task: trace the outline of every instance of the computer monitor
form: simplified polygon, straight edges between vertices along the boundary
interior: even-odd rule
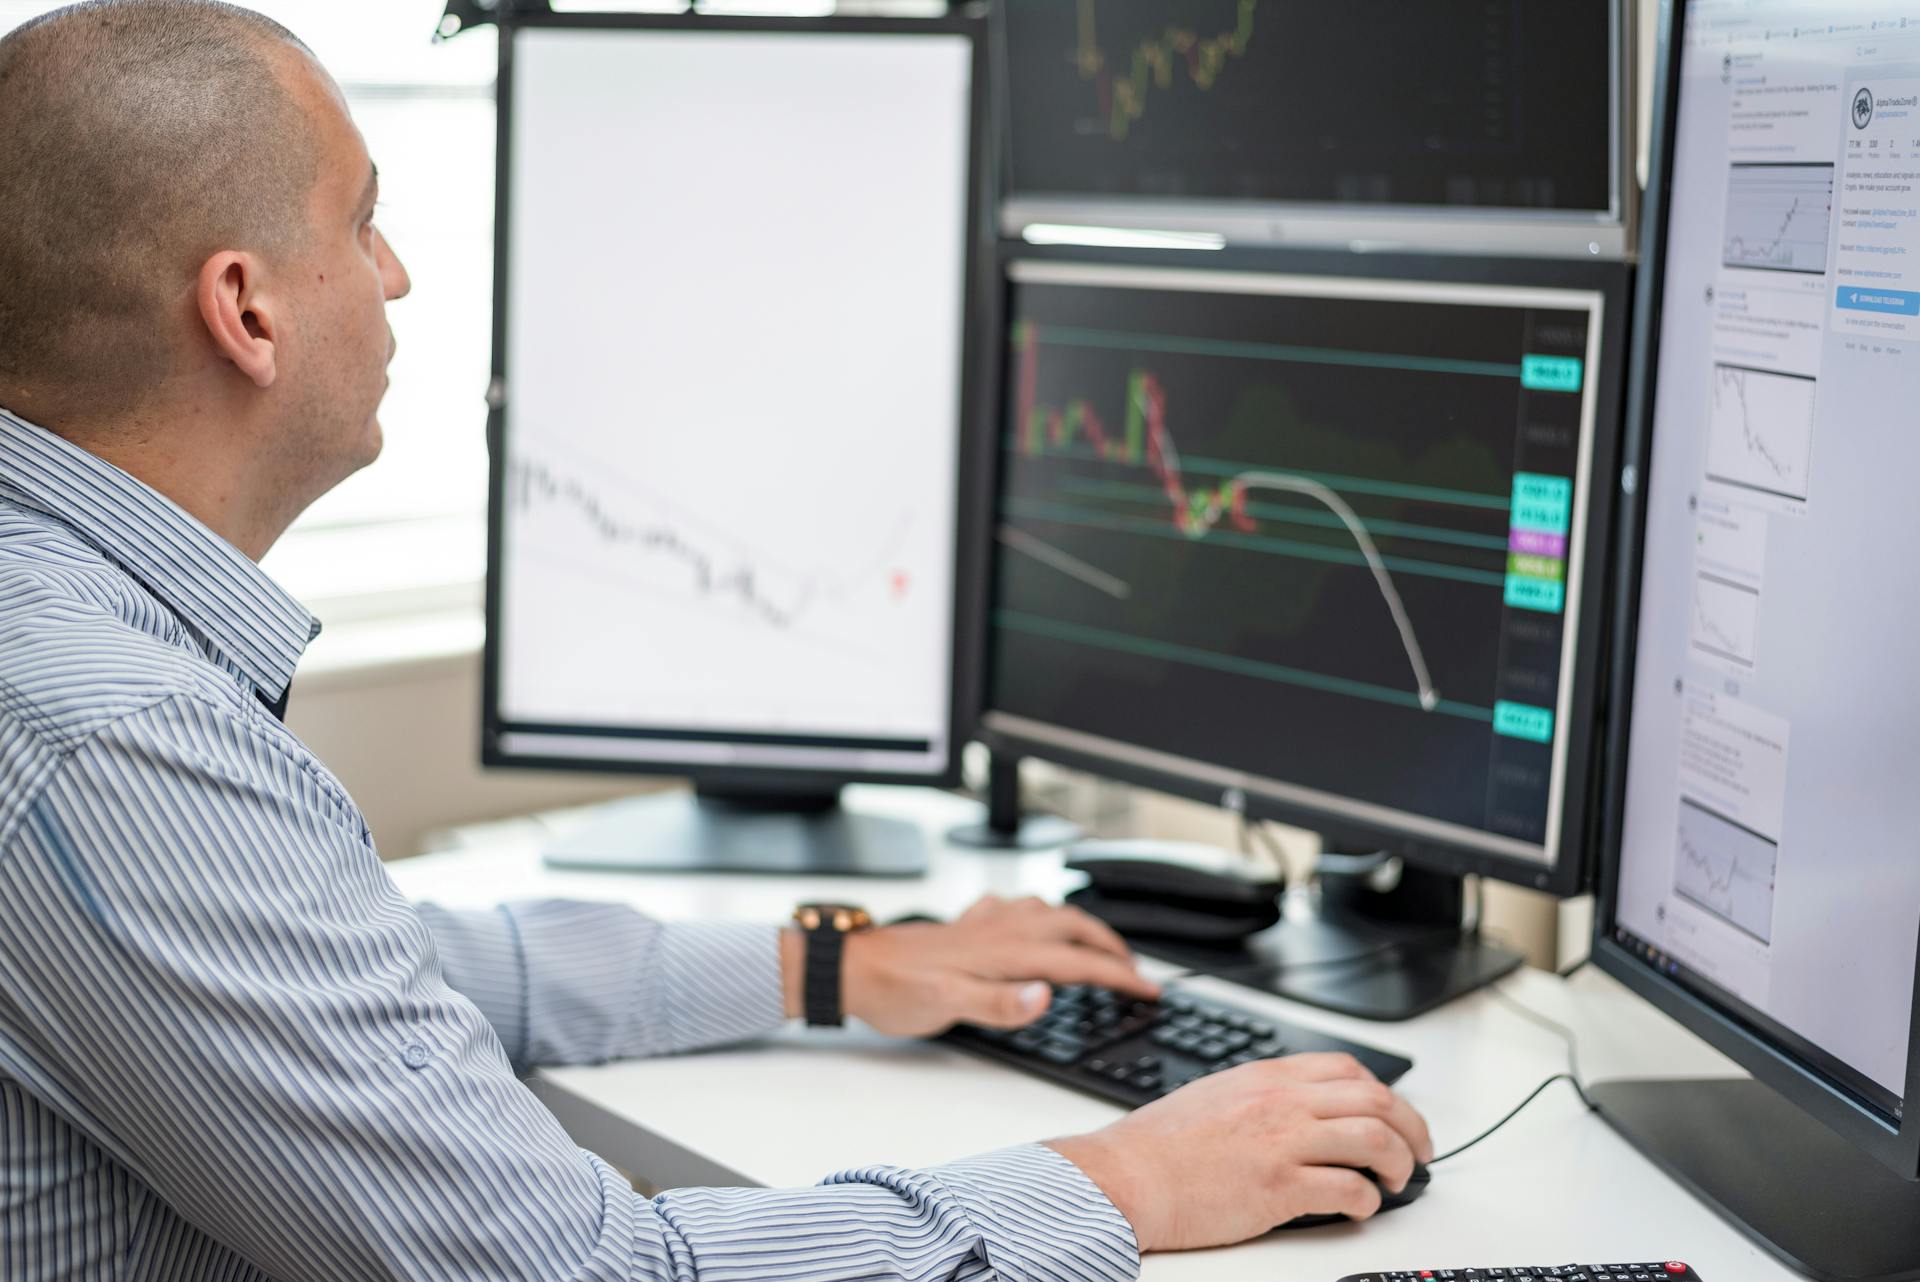
[[[1431,912],[1402,903],[1393,913],[1431,942],[1435,923],[1459,925],[1459,876],[1477,872],[1563,895],[1581,887],[1586,862],[1624,331],[1625,268],[1611,264],[1255,253],[1147,256],[1016,250],[1006,264],[1003,404],[985,736],[998,751],[1049,758],[1259,816],[1301,823],[1353,851],[1385,851],[1433,878]],[[1312,967],[1258,980],[1302,999],[1381,1018],[1415,1013],[1512,966],[1513,955],[1472,940],[1350,968]],[[1285,962],[1353,952],[1353,942],[1328,914],[1306,940],[1284,924],[1269,942]]]
[[[996,58],[1002,70],[1008,235],[1040,223],[1208,231],[1236,243],[1349,246],[1571,257],[1625,257],[1634,207],[1631,5],[1617,0],[1421,0],[1348,0],[1320,5],[1257,0],[1004,0],[995,29]]]
[[[1780,1256],[1820,1278],[1920,1278],[1920,1138],[1911,1104],[1920,1088],[1915,976],[1920,957],[1920,792],[1914,772],[1920,689],[1909,677],[1920,592],[1894,551],[1920,532],[1910,481],[1920,467],[1920,218],[1912,195],[1920,186],[1920,16],[1891,3],[1694,2],[1675,6],[1666,37],[1636,343],[1618,651],[1622,662],[1595,956],[1600,965],[1733,1058],[1755,1081],[1613,1084],[1595,1092],[1607,1116],[1672,1172]]]
[[[974,19],[804,19],[521,14],[509,17],[501,45],[497,304],[484,751],[488,764],[690,775],[710,805],[640,804],[552,852],[556,861],[914,872],[924,861],[917,832],[838,814],[830,801],[849,781],[952,783],[975,694],[977,629],[965,611],[981,561],[965,495],[975,432],[976,250],[981,242],[985,37]],[[780,836],[795,827],[820,838],[801,853]]]

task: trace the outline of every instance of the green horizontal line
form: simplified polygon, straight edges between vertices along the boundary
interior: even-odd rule
[[[995,611],[995,624],[1013,630],[1127,654],[1166,660],[1420,710],[1418,691],[1398,689],[1205,650],[1006,610]],[[1493,710],[1466,703],[1442,699],[1433,710],[1438,713],[1491,724]]]
[[[1351,350],[1111,331],[1068,326],[1037,325],[1032,328],[1041,344],[1197,355],[1207,355],[1276,361],[1519,379],[1523,370],[1520,364],[1405,355]]]
[[[1367,517],[1363,524],[1376,536],[1398,536],[1507,553],[1510,538]],[[1332,512],[1273,504],[1248,502],[1243,510],[1251,517],[1345,531],[1345,523]],[[1061,488],[1076,492],[1125,499],[1137,499],[1164,505],[1166,498],[1163,490],[1154,486],[1101,481],[1068,476],[1061,481]]]
[[[1113,530],[1176,540],[1186,543],[1197,542],[1174,527],[1170,519],[1159,520],[1111,515],[1065,505],[1010,499],[1003,506],[1010,515],[1061,524]],[[1368,561],[1357,548],[1352,550],[1215,528],[1203,537],[1206,542],[1303,559],[1365,567]],[[1383,563],[1393,572],[1424,576],[1504,589],[1508,580],[1504,571],[1486,571],[1419,560],[1382,556]]]
[[[1183,471],[1207,476],[1234,477],[1248,472],[1277,470],[1325,484],[1344,494],[1363,494],[1452,504],[1503,512],[1511,511],[1511,495],[1497,495],[1287,468],[1277,468],[1273,465],[1210,458],[1182,454],[1179,462]],[[1045,449],[1045,457],[1111,463],[1093,448],[1079,446],[1056,448],[1050,445]],[[1002,451],[1026,455],[1024,444],[1015,438],[1005,438]]]

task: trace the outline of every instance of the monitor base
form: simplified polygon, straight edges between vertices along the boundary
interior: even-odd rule
[[[1083,835],[1081,827],[1055,815],[1025,812],[1020,792],[1019,758],[995,751],[989,760],[987,813],[983,821],[954,828],[946,836],[951,844],[973,849],[1008,851],[1034,851],[1058,848],[1076,841]]]
[[[1507,975],[1519,967],[1523,958],[1478,936],[1455,930],[1388,925],[1330,916],[1286,920],[1248,939],[1241,948],[1208,948],[1180,941],[1142,938],[1133,941],[1145,953],[1255,989],[1342,1014],[1380,1022],[1395,1022],[1414,1018]]]
[[[556,841],[544,854],[544,861],[553,868],[654,873],[703,872],[875,877],[914,877],[927,872],[927,843],[920,827],[903,819],[850,813],[818,795],[787,797],[711,797],[679,792],[635,798],[610,804],[592,822]]]
[[[1229,948],[1158,939],[1137,939],[1141,951],[1262,991],[1357,1018],[1391,1023],[1413,1018],[1510,974],[1522,964],[1521,956],[1460,927],[1464,893],[1461,877],[1404,867],[1388,890],[1373,889],[1370,872],[1322,874],[1318,908],[1303,915],[1294,903],[1281,922]]]
[[[1663,1170],[1764,1249],[1819,1282],[1913,1282],[1920,1279],[1920,1184],[1905,1181],[1755,1080],[1706,1080],[1603,1081],[1588,1088],[1605,1121]]]

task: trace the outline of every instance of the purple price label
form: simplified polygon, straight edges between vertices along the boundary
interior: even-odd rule
[[[1562,559],[1566,556],[1567,538],[1563,535],[1527,530],[1515,529],[1510,532],[1509,551],[1522,554]]]

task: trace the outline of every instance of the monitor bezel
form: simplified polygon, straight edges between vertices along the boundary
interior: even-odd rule
[[[1615,692],[1602,773],[1605,784],[1592,957],[1597,966],[1795,1105],[1908,1180],[1920,1179],[1920,1122],[1908,1113],[1894,1122],[1781,1044],[1785,1034],[1772,1034],[1725,1003],[1713,1001],[1701,988],[1660,972],[1618,940],[1618,884],[1623,852],[1627,770],[1647,514],[1644,500],[1655,408],[1670,187],[1684,57],[1686,0],[1676,0],[1659,34],[1650,165],[1641,250],[1642,278],[1637,300],[1629,375],[1628,420],[1622,465],[1612,685]],[[1920,1037],[1910,1037],[1904,1105],[1920,1097]],[[1916,981],[1909,1028],[1920,1029],[1920,940],[1916,940]]]
[[[1028,227],[1043,224],[1209,234],[1231,245],[1345,249],[1376,253],[1451,253],[1516,257],[1628,259],[1636,246],[1638,209],[1635,144],[1637,136],[1637,5],[1626,0],[1609,0],[1611,123],[1609,209],[1551,210],[1488,206],[1350,204],[1332,200],[1302,202],[1057,193],[1019,189],[1013,181],[1012,115],[1008,94],[1006,4],[995,5],[989,32],[994,78],[995,180],[1005,192],[998,225],[1002,235],[1018,239]]]
[[[1618,262],[1472,258],[1437,255],[1354,255],[1337,251],[1236,248],[1214,252],[1106,250],[1075,246],[1033,246],[1006,240],[1000,247],[993,347],[996,375],[993,414],[996,442],[1011,373],[1004,340],[1011,300],[1009,271],[1016,262],[1061,262],[1208,270],[1235,270],[1348,278],[1571,289],[1595,293],[1603,299],[1586,546],[1591,563],[1584,580],[1576,639],[1573,714],[1570,720],[1560,857],[1553,865],[1453,844],[1283,800],[1266,793],[1167,765],[1147,765],[1128,752],[1112,753],[1062,742],[1084,734],[1067,727],[1044,726],[1038,735],[1007,726],[1018,715],[992,706],[991,672],[983,672],[980,737],[993,751],[1043,760],[1265,819],[1304,826],[1349,849],[1388,851],[1417,866],[1451,875],[1488,876],[1564,898],[1587,889],[1599,793],[1570,783],[1591,779],[1602,748],[1603,645],[1611,630],[1607,609],[1614,513],[1614,491],[1625,351],[1630,272]],[[995,543],[978,610],[983,622],[983,662],[991,666],[991,596],[1000,553]],[[989,530],[1004,461],[995,449],[991,484],[983,499]],[[1153,752],[1147,745],[1114,743],[1115,748]]]
[[[975,496],[985,485],[983,374],[986,272],[992,264],[990,64],[985,19],[962,14],[922,18],[851,16],[799,17],[522,11],[506,5],[500,14],[496,174],[492,357],[487,438],[490,456],[485,631],[482,661],[481,760],[484,766],[594,773],[681,777],[706,790],[746,793],[795,794],[829,791],[853,783],[892,783],[952,787],[960,781],[963,749],[972,736],[985,636],[974,610],[987,569]],[[960,373],[956,457],[955,553],[946,763],[939,771],[912,771],[712,764],[708,761],[585,757],[505,745],[517,731],[501,710],[502,518],[507,418],[511,405],[506,373],[514,111],[514,47],[519,32],[540,31],[881,35],[903,38],[962,37],[970,44],[971,71]]]

